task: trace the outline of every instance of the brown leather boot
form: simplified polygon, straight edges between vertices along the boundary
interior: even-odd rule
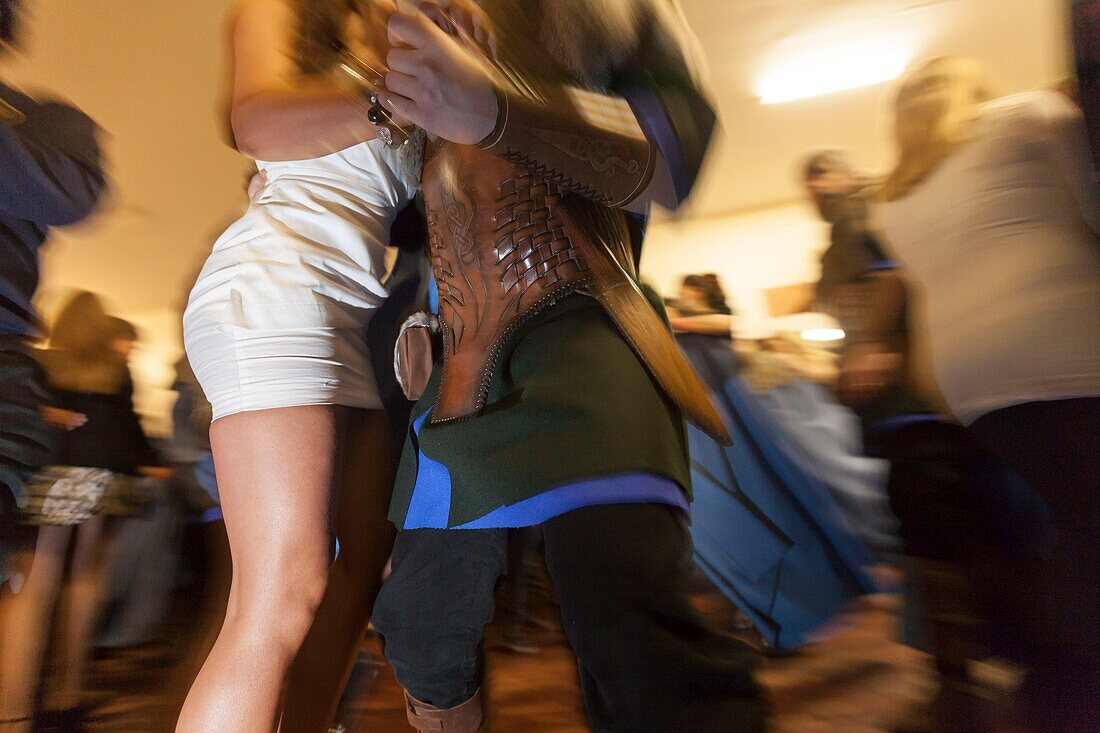
[[[471,699],[455,707],[443,710],[419,701],[405,693],[407,715],[410,723],[417,731],[433,733],[487,733],[486,717],[484,709],[482,693],[480,689]]]

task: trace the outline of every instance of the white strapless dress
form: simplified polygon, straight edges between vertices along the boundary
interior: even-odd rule
[[[257,165],[268,174],[268,183],[247,212],[218,239],[192,291],[184,317],[184,336],[187,355],[217,418],[238,412],[306,405],[331,404],[377,410],[381,405],[365,339],[366,325],[388,294],[384,284],[389,233],[395,216],[414,196],[419,180],[419,157],[413,145],[394,151],[373,140],[318,159]]]

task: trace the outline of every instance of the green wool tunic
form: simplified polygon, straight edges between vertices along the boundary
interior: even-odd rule
[[[578,481],[631,473],[648,473],[674,480],[690,495],[690,473],[683,413],[662,392],[597,301],[579,292],[567,297],[517,330],[507,341],[490,386],[485,408],[476,417],[439,425],[424,424],[417,439],[410,426],[392,501],[390,519],[399,527],[404,527],[418,472],[418,450],[447,467],[451,480],[449,528],[473,522],[494,510]],[[413,422],[434,406],[443,364],[437,363],[426,392],[413,411]],[[660,313],[665,313],[653,293],[646,293]]]

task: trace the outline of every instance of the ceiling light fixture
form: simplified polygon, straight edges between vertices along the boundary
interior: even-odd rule
[[[856,36],[849,40],[841,41],[818,38],[802,40],[795,49],[790,49],[792,42],[781,44],[788,49],[777,49],[777,60],[769,65],[761,76],[756,87],[756,93],[762,104],[770,105],[826,95],[888,82],[900,77],[912,59],[912,54],[907,44],[899,40],[880,37]]]
[[[845,332],[837,328],[817,328],[805,330],[801,333],[801,337],[804,341],[813,342],[831,342],[840,341],[845,338]]]

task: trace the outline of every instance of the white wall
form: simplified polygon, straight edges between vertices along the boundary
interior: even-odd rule
[[[740,312],[752,323],[767,315],[762,291],[779,286],[814,281],[819,273],[818,258],[827,245],[828,228],[816,221],[813,208],[792,198],[799,195],[797,177],[799,158],[812,149],[840,147],[851,151],[856,164],[873,173],[888,171],[893,155],[889,132],[889,106],[894,84],[885,85],[765,108],[748,99],[749,76],[723,74],[726,49],[721,30],[712,24],[696,28],[707,52],[725,116],[724,136],[706,170],[697,195],[685,219],[652,223],[642,263],[642,274],[667,295],[674,295],[684,273],[717,272]],[[1005,94],[1055,83],[1070,73],[1065,4],[1062,0],[951,0],[937,3],[874,3],[880,9],[897,8],[897,13],[881,13],[876,23],[885,28],[892,22],[909,24],[918,38],[918,58],[964,54],[981,60],[991,69]],[[689,17],[723,12],[709,0],[684,0]],[[850,14],[870,8],[871,4],[830,2],[805,8],[810,13],[832,5]]]
[[[891,154],[884,113],[890,88],[880,85],[777,105],[761,106],[755,96],[757,80],[785,58],[835,54],[852,41],[862,48],[871,38],[898,46],[903,58],[914,60],[945,55],[965,55],[981,59],[1003,82],[1007,92],[1048,84],[1065,75],[1068,61],[1068,0],[751,0],[680,0],[706,55],[710,81],[724,127],[691,205],[691,211],[707,217],[791,200],[797,194],[793,163],[808,149],[824,146],[848,149],[857,163],[872,170],[887,167]]]
[[[777,286],[816,281],[820,270],[818,262],[829,229],[816,218],[809,205],[791,204],[733,216],[703,218],[653,223],[646,240],[641,273],[665,295],[675,295],[683,274],[713,272],[719,275],[738,314],[750,324],[769,317],[763,291]]]

